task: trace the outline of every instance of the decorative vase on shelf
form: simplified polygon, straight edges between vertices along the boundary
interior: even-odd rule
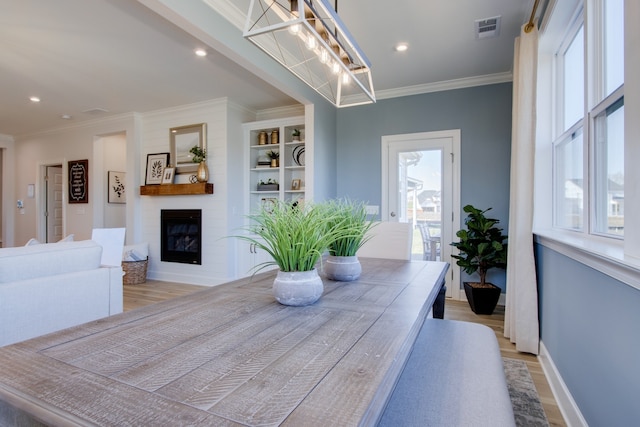
[[[263,131],[259,133],[258,140],[258,144],[261,145],[266,145],[268,137],[267,132]]]
[[[203,161],[198,164],[197,172],[196,175],[198,182],[208,182],[209,176],[209,171],[207,165],[205,161]]]
[[[273,130],[271,133],[271,144],[278,144],[279,140],[279,134],[278,130]]]

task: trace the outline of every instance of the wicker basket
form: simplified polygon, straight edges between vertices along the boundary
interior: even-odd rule
[[[147,274],[148,258],[146,260],[136,261],[122,261],[122,268],[124,272],[123,283],[125,285],[134,285],[138,284],[145,283]]]

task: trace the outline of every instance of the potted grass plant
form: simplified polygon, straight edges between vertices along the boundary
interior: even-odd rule
[[[333,280],[346,281],[352,281],[358,279],[362,270],[361,266],[356,254],[359,249],[369,238],[366,233],[374,226],[374,222],[367,219],[366,205],[360,202],[343,199],[328,202],[323,206],[329,217],[333,218],[331,226],[339,229],[341,233],[328,245],[329,255],[325,261],[323,267],[326,277]]]
[[[502,229],[497,227],[499,220],[485,217],[485,213],[491,209],[481,210],[467,204],[463,209],[468,215],[465,221],[466,229],[459,230],[456,235],[461,240],[450,244],[459,249],[459,255],[451,255],[457,260],[456,264],[461,267],[468,275],[479,274],[480,282],[464,282],[464,289],[471,309],[477,314],[492,314],[500,296],[501,289],[493,284],[486,281],[488,271],[493,268],[500,268],[505,269],[507,264],[507,236],[502,234]]]
[[[273,285],[274,296],[278,302],[285,305],[302,306],[312,304],[318,300],[323,292],[323,283],[316,269],[316,265],[329,246],[343,231],[335,225],[335,215],[320,205],[307,204],[279,201],[267,208],[262,206],[256,213],[248,215],[251,224],[248,228],[249,235],[236,236],[252,243],[269,254],[272,260],[256,266],[256,272],[269,265],[277,265],[279,269]]]

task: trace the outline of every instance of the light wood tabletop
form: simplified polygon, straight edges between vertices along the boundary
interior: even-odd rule
[[[415,338],[435,299],[448,267],[447,263],[437,262],[385,260],[362,258],[362,278],[345,284],[324,279],[324,294],[318,302],[308,307],[289,307],[278,304],[270,292],[275,272],[265,273],[103,319],[6,347],[0,348],[0,416],[32,418],[50,425],[153,426],[204,425],[227,426],[375,425],[411,350]]]

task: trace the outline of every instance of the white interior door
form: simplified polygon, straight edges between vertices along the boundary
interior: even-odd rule
[[[61,166],[47,166],[45,182],[46,188],[46,211],[44,211],[46,228],[46,242],[50,243],[60,241],[63,237],[63,183],[63,172]]]
[[[451,257],[452,247],[448,244],[453,241],[455,212],[459,212],[459,160],[460,130],[386,136],[382,137],[382,186],[383,190],[381,212],[382,221],[410,222],[414,227],[412,258],[417,259],[444,261],[454,265]],[[451,268],[447,278],[447,296],[459,300],[459,268]]]

